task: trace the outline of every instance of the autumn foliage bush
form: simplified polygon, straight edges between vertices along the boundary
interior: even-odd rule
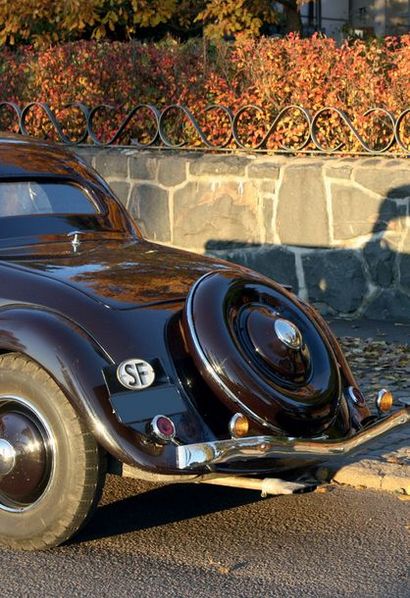
[[[74,101],[90,106],[105,104],[114,107],[99,110],[94,116],[94,128],[101,141],[107,141],[130,110],[138,104],[153,104],[160,109],[170,104],[185,104],[194,115],[210,141],[217,143],[229,142],[229,118],[223,110],[204,111],[208,105],[220,104],[230,108],[234,114],[249,103],[259,108],[246,108],[237,122],[238,135],[245,146],[258,145],[264,138],[279,111],[289,105],[301,106],[312,114],[325,107],[332,106],[345,112],[358,132],[371,147],[380,148],[387,144],[392,132],[388,118],[380,112],[365,116],[366,111],[376,107],[389,111],[396,117],[410,106],[410,35],[368,42],[355,41],[338,46],[333,39],[316,36],[304,40],[292,35],[285,38],[239,38],[233,43],[221,42],[217,44],[196,40],[181,44],[170,38],[158,43],[81,41],[38,50],[28,47],[18,51],[0,50],[0,100],[14,102],[22,106],[32,101],[47,102],[61,120],[64,131],[74,139],[80,136],[85,122],[78,108],[63,108]],[[282,115],[265,144],[268,149],[280,148],[281,144],[297,149],[306,137],[308,127],[299,110],[290,109]],[[324,147],[335,147],[344,140],[346,152],[360,149],[354,137],[336,112],[329,111],[317,119],[317,138]],[[193,127],[180,111],[172,109],[164,120],[164,132],[175,142],[198,145],[202,142]],[[129,143],[131,138],[146,142],[155,131],[154,114],[147,108],[141,110],[132,118],[118,142]],[[53,129],[39,109],[33,109],[26,120],[31,134],[54,137]],[[0,115],[2,129],[16,127],[13,113],[3,104]],[[402,121],[401,138],[409,145],[409,117]]]

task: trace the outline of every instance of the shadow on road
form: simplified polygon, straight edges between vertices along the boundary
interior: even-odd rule
[[[203,484],[177,484],[159,487],[140,482],[115,478],[113,482],[108,485],[108,493],[104,496],[101,504],[90,521],[84,529],[68,543],[70,545],[103,538],[107,538],[140,530],[152,528],[199,517],[213,513],[232,509],[263,500],[258,492],[210,486]],[[134,495],[122,498],[125,493]]]

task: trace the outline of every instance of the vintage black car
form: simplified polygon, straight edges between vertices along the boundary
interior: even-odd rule
[[[410,419],[408,406],[386,415],[393,401],[390,392],[381,391],[377,399],[378,415],[372,415],[335,339],[320,315],[286,288],[246,268],[154,244],[143,239],[137,227],[102,179],[76,156],[52,145],[22,137],[5,136],[0,143],[0,539],[8,547],[37,550],[60,544],[77,532],[97,504],[106,471],[157,482],[197,482],[258,489],[264,494],[292,493],[314,485],[319,464],[344,455]]]

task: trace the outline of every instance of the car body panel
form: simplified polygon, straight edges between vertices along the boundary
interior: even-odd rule
[[[33,274],[38,274],[77,289],[110,308],[119,309],[128,309],[159,302],[173,301],[185,298],[192,284],[203,274],[211,270],[226,267],[222,262],[161,246],[138,239],[119,238],[115,239],[101,237],[93,240],[79,235],[79,248],[74,253],[71,238],[45,244],[40,247],[26,247],[24,253],[20,248],[19,255],[14,256],[13,263]]]

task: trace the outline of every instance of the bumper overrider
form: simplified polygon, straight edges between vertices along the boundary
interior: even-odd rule
[[[231,463],[276,458],[290,458],[303,461],[310,460],[325,461],[348,456],[361,449],[399,426],[410,423],[410,406],[407,406],[386,417],[382,417],[366,426],[355,434],[347,438],[334,440],[320,439],[298,439],[290,437],[264,436],[258,436],[237,438],[185,445],[180,445],[176,447],[177,468],[182,471],[187,471],[207,467],[211,470],[216,466]]]

